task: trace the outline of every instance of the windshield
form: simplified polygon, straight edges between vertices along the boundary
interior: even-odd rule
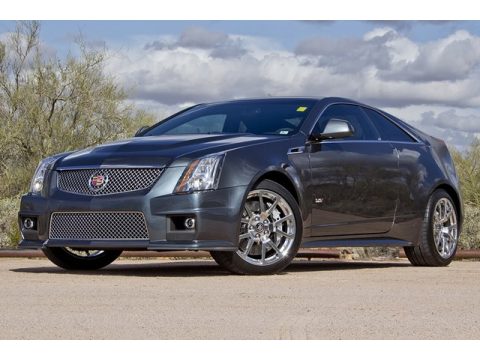
[[[316,100],[293,100],[277,101],[261,100],[259,101],[245,101],[219,104],[203,105],[193,108],[159,123],[145,132],[143,136],[190,134],[216,134],[249,133],[259,135],[277,135],[286,136],[296,133],[314,105]]]

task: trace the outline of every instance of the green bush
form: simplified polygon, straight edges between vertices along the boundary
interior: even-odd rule
[[[17,216],[19,208],[20,197],[14,197],[8,198],[0,199],[0,247],[17,247],[20,237],[19,231],[17,223]]]
[[[465,215],[462,232],[459,241],[459,247],[462,249],[480,249],[480,207],[475,207],[471,205],[466,204],[464,209]]]

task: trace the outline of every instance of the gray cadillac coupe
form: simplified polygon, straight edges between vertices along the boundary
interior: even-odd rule
[[[33,177],[30,191],[22,198],[19,219],[22,236],[21,248],[40,248],[52,262],[65,269],[98,269],[111,263],[125,250],[208,250],[218,264],[235,273],[244,274],[270,274],[279,272],[291,262],[299,248],[350,246],[403,246],[412,265],[443,266],[451,262],[455,254],[462,221],[462,205],[455,168],[445,143],[376,108],[341,98],[268,98],[200,104],[177,113],[151,127],[140,129],[134,138],[49,157],[41,161]]]

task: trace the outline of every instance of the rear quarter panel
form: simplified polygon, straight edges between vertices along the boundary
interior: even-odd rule
[[[447,185],[451,187],[458,193],[458,180],[456,176],[454,166],[447,148],[442,141],[436,140],[435,142],[421,143],[394,143],[399,153],[399,166],[400,170],[399,187],[399,196],[395,221],[395,225],[392,231],[392,236],[398,238],[408,240],[415,244],[418,243],[419,233],[429,198],[435,189],[443,185]]]

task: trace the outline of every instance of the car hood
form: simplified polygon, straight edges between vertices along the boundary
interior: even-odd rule
[[[140,137],[122,140],[104,144],[71,153],[57,161],[55,168],[66,167],[125,166],[167,166],[175,162],[175,165],[182,166],[192,159],[214,153],[222,152],[241,147],[251,146],[261,143],[287,140],[276,136],[264,136],[240,134],[223,135],[166,135],[151,137]]]

